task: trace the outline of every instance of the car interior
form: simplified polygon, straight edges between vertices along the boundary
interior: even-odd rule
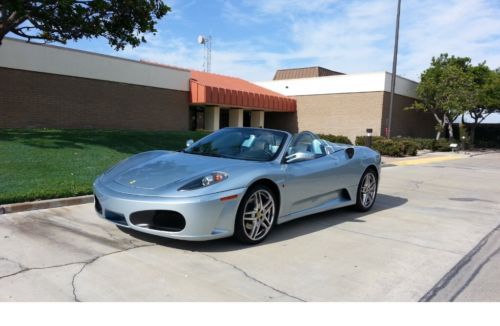
[[[291,146],[288,148],[287,155],[291,155],[300,152],[304,152],[314,154],[316,158],[326,155],[325,145],[322,143],[320,139],[316,138],[309,132],[305,132],[303,133],[297,134],[292,142]]]

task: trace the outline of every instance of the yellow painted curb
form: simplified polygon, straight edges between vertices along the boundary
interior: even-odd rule
[[[443,161],[447,161],[466,158],[466,157],[462,156],[450,155],[449,156],[427,157],[415,159],[398,161],[391,162],[391,164],[393,164],[399,166],[403,166],[418,165],[423,164],[434,163]]]

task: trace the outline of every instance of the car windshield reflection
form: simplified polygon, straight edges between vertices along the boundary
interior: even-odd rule
[[[225,128],[202,139],[192,145],[183,151],[185,153],[208,156],[220,157],[234,159],[256,161],[270,161],[275,159],[279,154],[288,134],[284,132],[255,128]]]

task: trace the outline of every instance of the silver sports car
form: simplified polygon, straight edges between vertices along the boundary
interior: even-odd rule
[[[184,240],[207,240],[232,236],[245,243],[258,243],[268,235],[275,224],[280,224],[300,217],[341,207],[353,205],[359,210],[366,211],[372,207],[376,198],[380,171],[380,154],[366,147],[330,143],[307,131],[294,135],[287,132],[260,128],[224,128],[209,135],[196,142],[188,141],[186,149],[177,152],[161,150],[140,153],[119,163],[97,178],[94,183],[95,209],[100,216],[118,225],[154,235]]]

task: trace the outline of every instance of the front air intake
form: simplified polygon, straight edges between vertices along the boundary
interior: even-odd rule
[[[149,210],[145,211],[134,212],[130,216],[130,221],[133,225],[145,228],[156,230],[172,232],[177,232],[181,231],[185,228],[186,222],[184,217],[179,213],[174,211],[164,210]]]

